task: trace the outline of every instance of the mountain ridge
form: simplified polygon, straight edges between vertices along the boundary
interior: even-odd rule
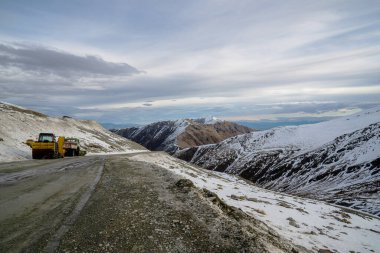
[[[268,130],[241,135],[227,139],[217,144],[206,145],[181,151],[176,156],[207,169],[239,175],[263,187],[298,195],[312,197],[366,211],[380,216],[380,175],[379,171],[380,145],[380,108],[374,108],[354,115],[315,124],[291,127],[279,127]],[[351,187],[351,191],[346,191],[345,187]]]
[[[209,143],[217,143],[229,137],[253,131],[252,129],[230,122],[219,120],[213,117],[208,118],[192,119],[183,119],[172,121],[162,121],[156,122],[140,127],[112,130],[115,133],[132,140],[142,145],[151,150],[158,151],[165,151],[171,154],[175,153],[182,149],[201,145]]]

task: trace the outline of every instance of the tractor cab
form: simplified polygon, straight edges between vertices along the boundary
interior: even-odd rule
[[[55,135],[51,133],[40,133],[39,135],[38,142],[53,142],[57,141],[55,139]]]
[[[64,137],[60,137],[56,141],[56,136],[52,133],[40,133],[38,137],[38,141],[32,143],[32,155],[33,159],[51,159],[60,157],[64,157],[64,153],[65,151],[63,146],[64,142]]]

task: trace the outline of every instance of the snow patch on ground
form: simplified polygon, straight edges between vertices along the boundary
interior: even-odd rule
[[[119,155],[130,154],[139,153],[152,152],[148,150],[139,150],[135,149],[137,150],[130,150],[119,152],[111,152],[95,153],[89,153],[85,155],[88,156],[100,156],[115,155]]]
[[[202,169],[172,157],[164,153],[150,153],[149,155],[143,154],[137,154],[131,157],[132,160],[150,163],[160,166],[194,182],[197,187],[207,189],[215,193],[229,205],[237,207],[256,219],[260,220],[272,228],[285,238],[310,250],[328,249],[339,252],[380,252],[380,220],[376,217],[357,211],[342,208],[322,202],[275,192],[257,187],[242,179],[232,175]]]

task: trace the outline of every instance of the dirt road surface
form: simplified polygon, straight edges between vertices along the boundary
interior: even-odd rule
[[[29,161],[0,164],[0,252],[276,252],[296,252],[300,251],[274,233],[259,222],[251,219],[238,210],[227,206],[211,193],[194,187],[190,181],[182,179],[169,171],[149,163],[132,161],[128,158],[134,154],[124,155],[79,157],[56,160]]]

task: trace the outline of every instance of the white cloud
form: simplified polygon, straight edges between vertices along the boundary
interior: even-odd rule
[[[271,120],[277,120],[283,118],[283,119],[302,118],[308,118],[310,117],[315,118],[336,117],[352,115],[353,114],[361,111],[361,109],[359,108],[343,108],[341,109],[335,110],[316,113],[307,113],[303,112],[287,113],[276,114],[254,115],[239,115],[227,117],[224,117],[221,119],[225,120],[234,121],[250,121]]]

